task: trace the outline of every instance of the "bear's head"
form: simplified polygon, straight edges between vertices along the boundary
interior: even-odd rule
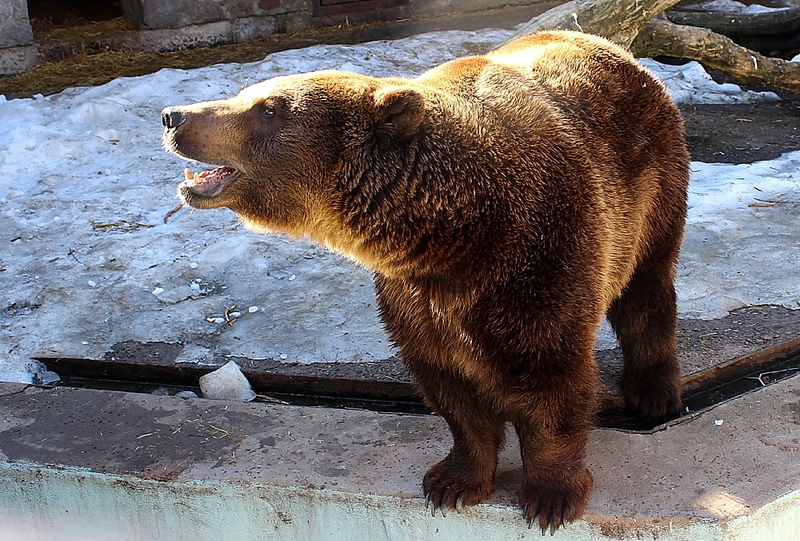
[[[280,232],[313,238],[346,252],[352,242],[336,214],[341,173],[350,160],[363,159],[364,151],[372,145],[402,145],[418,131],[425,115],[425,103],[422,93],[404,80],[388,80],[341,72],[329,71],[276,78],[248,87],[233,98],[167,108],[162,113],[164,128],[163,143],[167,150],[184,158],[212,166],[210,170],[199,173],[185,172],[185,178],[177,189],[184,204],[200,209],[229,207],[247,227],[260,232]],[[373,164],[365,163],[358,166],[367,171]]]

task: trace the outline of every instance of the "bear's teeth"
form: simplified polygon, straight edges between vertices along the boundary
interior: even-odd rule
[[[184,172],[185,181],[187,185],[192,186],[203,183],[204,179],[203,175],[193,172],[185,167]]]

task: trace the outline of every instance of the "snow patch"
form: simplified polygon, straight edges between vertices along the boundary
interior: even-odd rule
[[[745,103],[760,101],[776,101],[780,100],[779,96],[773,92],[742,91],[738,85],[731,83],[717,84],[698,62],[692,61],[682,65],[669,65],[660,63],[650,59],[641,59],[640,63],[646,67],[665,83],[671,98],[677,103],[706,104]]]

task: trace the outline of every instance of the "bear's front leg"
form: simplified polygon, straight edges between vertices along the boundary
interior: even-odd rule
[[[583,461],[586,443],[586,435],[558,435],[546,441],[534,435],[542,433],[540,429],[530,427],[524,422],[514,423],[520,438],[523,461],[524,481],[519,493],[519,502],[526,520],[531,528],[538,516],[538,522],[543,534],[550,528],[551,535],[557,528],[582,516],[586,508],[593,486],[593,478]]]
[[[471,383],[444,370],[433,370],[429,367],[424,376],[418,379],[429,404],[448,422],[454,440],[452,448],[446,458],[429,469],[423,480],[423,492],[434,516],[439,508],[444,516],[448,509],[454,509],[458,506],[478,504],[493,492],[498,452],[504,440],[504,418],[488,406],[487,401],[479,399]]]
[[[537,519],[543,535],[549,527],[551,535],[557,528],[582,516],[593,488],[593,479],[584,461],[594,411],[595,395],[593,360],[588,352],[584,361],[576,364],[588,364],[584,369],[561,371],[537,375],[538,383],[518,396],[517,405],[512,414],[512,421],[520,440],[524,479],[519,494],[519,502],[530,528]],[[572,364],[564,355],[559,361],[565,365]]]

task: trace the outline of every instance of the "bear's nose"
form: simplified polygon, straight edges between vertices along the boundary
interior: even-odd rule
[[[186,119],[184,115],[178,110],[174,108],[165,108],[162,112],[162,123],[166,129],[174,129],[178,127],[184,123]]]

